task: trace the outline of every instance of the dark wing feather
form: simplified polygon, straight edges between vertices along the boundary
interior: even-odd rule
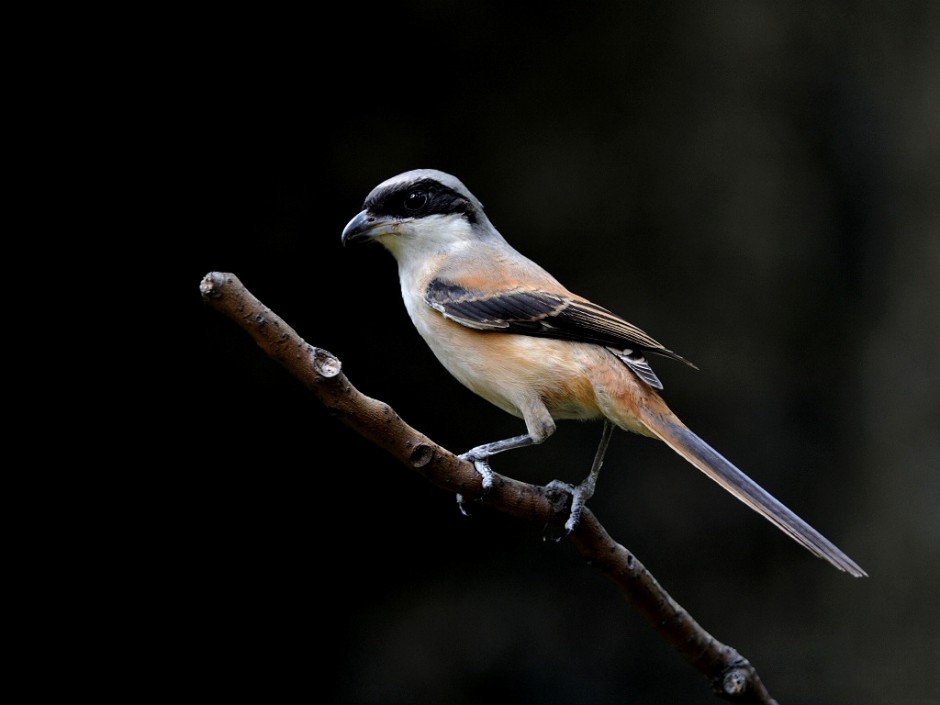
[[[540,290],[512,289],[486,295],[436,278],[429,284],[425,293],[425,301],[448,318],[466,326],[481,330],[488,330],[593,343],[606,346],[650,385],[661,389],[661,384],[641,353],[648,352],[672,358],[694,367],[690,362],[663,346],[643,331],[604,308],[587,301]]]

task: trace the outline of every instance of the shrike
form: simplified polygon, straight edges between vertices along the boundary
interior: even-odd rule
[[[442,365],[467,388],[526,423],[526,434],[473,447],[459,457],[471,461],[482,477],[484,489],[493,485],[488,457],[505,451],[544,442],[555,430],[557,419],[603,420],[602,439],[588,475],[577,487],[555,481],[549,485],[571,493],[572,505],[566,528],[569,532],[577,526],[584,504],[592,495],[613,427],[660,439],[698,469],[816,555],[856,577],[868,575],[854,561],[698,437],[673,414],[656,390],[663,387],[645,356],[654,354],[691,364],[624,319],[563,287],[552,275],[511,247],[486,217],[481,202],[455,177],[437,170],[423,169],[404,172],[377,185],[365,199],[364,208],[343,229],[342,243],[372,239],[384,245],[398,262],[402,298],[413,323]]]

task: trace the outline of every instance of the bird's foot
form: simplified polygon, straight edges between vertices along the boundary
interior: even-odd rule
[[[553,540],[559,541],[571,534],[580,522],[583,509],[587,501],[594,495],[594,482],[589,478],[578,485],[574,485],[558,480],[554,480],[546,485],[546,492],[553,505],[560,508],[561,504],[561,495],[568,495],[571,499],[571,507],[568,518],[564,525],[564,533]]]
[[[474,454],[472,450],[458,456],[459,459],[471,462],[478,473],[481,477],[482,485],[482,494],[481,499],[487,495],[493,486],[493,472],[490,467],[486,456],[481,456]],[[462,494],[458,493],[456,496],[458,507],[462,514],[466,516],[470,515],[466,507],[466,501]]]

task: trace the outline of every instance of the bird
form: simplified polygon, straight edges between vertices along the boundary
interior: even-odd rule
[[[554,480],[545,487],[571,495],[571,508],[564,527],[566,535],[577,528],[586,502],[593,496],[607,447],[615,428],[657,439],[816,556],[855,577],[868,576],[858,564],[699,437],[672,412],[659,392],[664,387],[649,362],[652,355],[695,366],[619,315],[569,290],[545,269],[512,247],[489,220],[482,203],[457,177],[436,169],[413,169],[380,182],[368,194],[359,213],[348,222],[341,234],[342,245],[364,241],[379,242],[397,261],[402,300],[414,327],[446,370],[471,391],[524,422],[526,433],[476,446],[457,456],[472,463],[481,477],[484,493],[494,484],[489,458],[499,453],[543,443],[555,432],[557,420],[603,421],[601,439],[587,476],[577,485]]]

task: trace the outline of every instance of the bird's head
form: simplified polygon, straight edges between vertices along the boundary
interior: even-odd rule
[[[342,243],[372,240],[380,242],[397,258],[418,252],[440,251],[491,236],[496,232],[484,214],[481,202],[454,176],[434,169],[420,169],[402,173],[379,184],[368,195],[363,205],[363,210],[350,220],[342,232]]]

